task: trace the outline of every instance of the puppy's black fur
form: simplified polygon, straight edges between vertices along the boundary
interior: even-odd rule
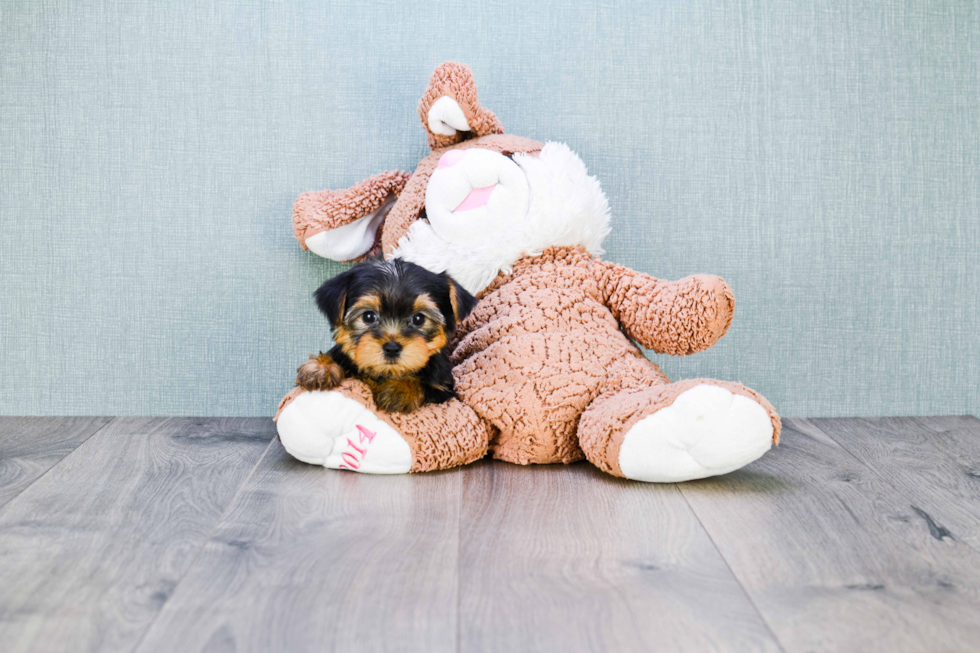
[[[441,403],[455,396],[448,349],[458,325],[473,309],[477,300],[446,274],[434,274],[417,265],[396,259],[392,261],[372,260],[360,264],[324,283],[314,294],[317,305],[330,322],[336,344],[328,353],[313,357],[298,369],[297,384],[308,390],[326,390],[337,386],[345,376],[362,379],[371,389],[380,409],[398,412],[411,412],[425,403]]]

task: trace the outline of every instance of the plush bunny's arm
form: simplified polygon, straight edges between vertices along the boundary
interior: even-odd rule
[[[675,355],[686,355],[707,349],[725,334],[731,322],[734,308],[734,297],[728,285],[719,277],[708,275],[693,275],[674,282],[661,280],[625,267],[595,259],[595,272],[604,303],[609,307],[627,334],[642,346],[660,353]]]

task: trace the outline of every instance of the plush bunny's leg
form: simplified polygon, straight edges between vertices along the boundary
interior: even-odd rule
[[[454,399],[442,404],[428,405],[410,414],[385,413],[377,411],[369,389],[358,381],[347,379],[337,390],[325,392],[292,391],[284,400],[277,418],[279,435],[285,449],[298,460],[331,468],[381,474],[416,472],[450,468],[477,460],[485,455],[489,439],[489,429],[470,407]]]
[[[666,383],[649,383],[642,387],[635,383],[633,372],[627,382],[615,389],[617,378],[612,377],[613,388],[599,395],[583,414],[579,426],[579,441],[588,459],[603,470],[614,475],[649,482],[676,482],[729,473],[757,459],[779,440],[780,418],[765,398],[740,384],[703,379]]]
[[[412,467],[412,453],[408,444],[392,427],[376,417],[374,413],[355,400],[335,391],[302,392],[285,406],[277,421],[280,439],[285,449],[293,456],[301,461],[334,469],[349,469],[365,473],[407,473]]]

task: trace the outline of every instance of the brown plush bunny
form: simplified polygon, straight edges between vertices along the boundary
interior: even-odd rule
[[[379,247],[385,257],[407,259],[435,272],[447,272],[480,299],[476,309],[459,328],[452,355],[458,400],[427,406],[410,415],[379,413],[366,387],[351,379],[332,392],[290,392],[281,404],[277,427],[284,447],[296,458],[315,464],[372,473],[401,473],[442,469],[471,462],[490,452],[496,458],[519,464],[588,461],[610,474],[644,481],[673,482],[726,473],[757,459],[779,440],[780,419],[765,397],[739,384],[705,379],[672,382],[642,354],[634,342],[663,354],[686,355],[706,349],[727,332],[735,302],[728,286],[717,276],[697,275],[669,283],[596,258],[609,228],[609,207],[600,186],[568,146],[506,135],[495,115],[480,106],[468,67],[448,62],[436,68],[418,108],[432,150],[413,173],[385,172],[343,191],[307,192],[296,201],[293,220],[302,247],[334,260],[353,260]]]

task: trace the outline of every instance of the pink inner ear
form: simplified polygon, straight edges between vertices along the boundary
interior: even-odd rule
[[[473,189],[467,196],[454,210],[454,212],[459,212],[474,209],[483,206],[487,204],[493,191],[496,187],[496,184],[486,187]]]
[[[438,168],[448,168],[453,166],[460,162],[465,155],[465,151],[457,149],[455,150],[451,150],[443,154],[438,161]]]

